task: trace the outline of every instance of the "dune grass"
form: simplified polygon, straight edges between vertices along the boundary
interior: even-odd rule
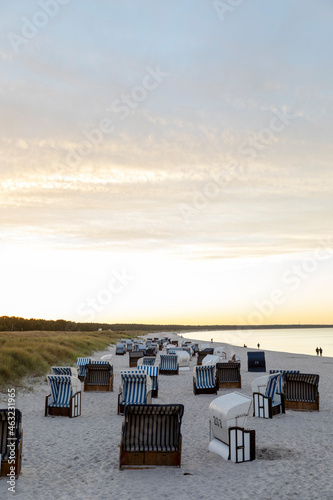
[[[95,351],[104,350],[111,344],[116,344],[120,338],[131,338],[138,335],[138,332],[62,332],[37,331],[25,332],[0,332],[0,389],[3,390],[10,386],[20,386],[24,385],[24,378],[29,377],[37,377],[45,375],[50,369],[51,365],[62,365],[67,364],[71,366],[75,365],[77,357],[86,356],[90,355]]]

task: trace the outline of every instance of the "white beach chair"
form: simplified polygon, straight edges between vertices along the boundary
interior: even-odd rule
[[[210,433],[211,439],[208,448],[208,450],[217,454],[226,460],[228,459],[237,463],[255,460],[255,430],[246,430],[244,427],[251,408],[252,398],[236,392],[233,392],[217,398],[211,402],[208,409],[210,424]]]
[[[285,413],[284,398],[283,394],[278,390],[281,387],[282,373],[275,373],[257,378],[252,382],[253,402],[253,414],[254,416],[268,419],[279,413]]]

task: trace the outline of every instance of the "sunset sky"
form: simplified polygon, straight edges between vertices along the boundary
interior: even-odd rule
[[[258,1],[161,0],[3,0],[0,6],[0,128],[1,264],[0,315],[81,321],[213,324],[333,323],[332,302],[333,262],[332,197],[333,119],[333,5],[331,0]]]

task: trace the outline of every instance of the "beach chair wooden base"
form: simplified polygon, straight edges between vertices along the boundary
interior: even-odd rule
[[[159,466],[166,466],[181,467],[181,442],[180,444],[180,450],[171,452],[156,452],[152,451],[138,452],[130,452],[122,450],[122,444],[120,447],[120,454],[119,469],[128,469],[149,468]]]
[[[111,377],[108,385],[104,384],[102,385],[98,384],[94,384],[86,383],[86,380],[84,380],[84,392],[94,391],[103,392],[113,392],[113,376],[114,378],[113,374],[112,377]]]
[[[262,418],[271,419],[274,415],[283,414],[285,413],[285,403],[284,398],[282,394],[280,394],[281,404],[272,404],[272,398],[263,395],[263,394],[254,391],[253,396],[253,416]]]
[[[77,417],[81,415],[81,391],[73,395],[71,398],[69,407],[52,407],[48,406],[48,401],[52,394],[46,396],[45,403],[45,417],[49,415],[50,416],[65,416],[71,418]]]
[[[285,409],[289,410],[300,411],[319,411],[319,398],[318,401],[313,402],[297,401],[291,401],[285,400]]]
[[[159,372],[160,375],[179,375],[179,368],[178,366],[177,370],[166,370],[160,369]]]
[[[222,389],[237,388],[241,388],[241,381],[236,381],[238,382],[219,382],[218,385],[218,389]]]
[[[217,386],[208,388],[197,388],[195,383],[195,379],[193,379],[193,391],[194,395],[207,394],[217,394]]]
[[[23,432],[22,430],[20,442],[17,451],[17,455],[15,458],[15,464],[9,463],[9,459],[5,460],[1,460],[1,467],[0,476],[6,476],[9,480],[8,476],[13,474],[12,473],[13,471],[12,467],[14,466],[15,470],[15,475],[18,479],[21,471],[22,459],[23,436]],[[11,463],[13,461],[11,460],[10,460]]]

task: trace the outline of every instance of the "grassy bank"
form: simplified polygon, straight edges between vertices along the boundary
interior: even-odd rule
[[[9,386],[17,386],[22,385],[25,377],[42,376],[49,372],[51,365],[75,365],[77,357],[90,355],[95,351],[103,350],[111,344],[116,344],[120,338],[131,338],[141,333],[139,332],[97,332],[60,332],[38,331],[25,332],[0,332],[0,390],[6,389]]]

